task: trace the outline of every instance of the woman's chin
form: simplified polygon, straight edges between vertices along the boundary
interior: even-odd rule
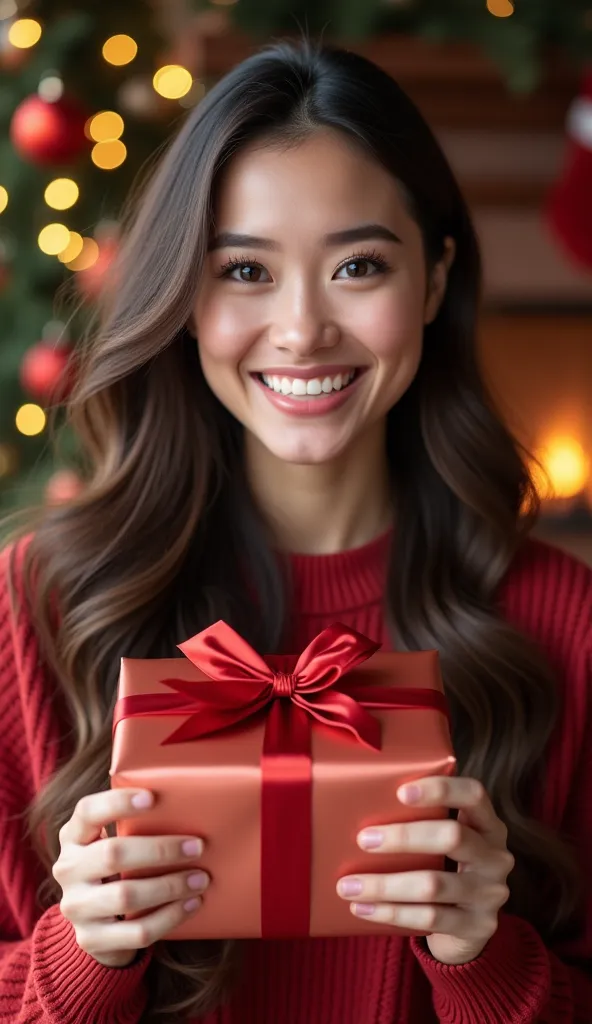
[[[342,443],[329,445],[325,444],[278,444],[276,438],[274,443],[267,443],[261,439],[270,455],[279,461],[295,465],[317,465],[328,464],[341,456],[347,449],[347,443]]]

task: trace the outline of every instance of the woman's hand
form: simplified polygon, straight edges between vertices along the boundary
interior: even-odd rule
[[[122,788],[88,795],[79,800],[70,819],[60,830],[61,853],[51,872],[62,888],[61,913],[73,924],[78,945],[100,963],[107,966],[124,967],[133,961],[138,950],[151,945],[197,909],[209,880],[206,874],[194,866],[188,870],[179,870],[178,863],[197,861],[203,849],[203,841],[197,837],[177,835],[101,838],[108,824],[140,814],[154,798],[148,792]],[[167,874],[140,879],[118,879],[117,874],[123,870],[146,868],[161,869],[167,865],[178,867]],[[139,910],[152,910],[139,919],[120,920],[121,916]]]
[[[364,849],[379,853],[392,852],[443,854],[459,863],[458,872],[432,871],[415,871],[386,874],[349,876],[338,881],[338,893],[351,902],[351,912],[363,918],[403,927],[424,935],[432,956],[446,964],[462,964],[477,958],[498,927],[498,912],[508,898],[507,878],[514,865],[514,859],[506,848],[507,829],[497,816],[481,783],[471,778],[427,777],[400,788],[397,795],[402,802],[420,807],[442,806],[459,810],[458,819],[418,821],[367,829],[359,834],[358,843]]]

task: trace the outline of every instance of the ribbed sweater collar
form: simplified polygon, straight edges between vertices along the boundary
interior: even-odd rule
[[[312,554],[290,553],[289,558],[294,596],[298,607],[304,608],[310,613],[333,614],[382,600],[385,588],[389,553],[393,532],[391,528],[363,546],[330,554]]]

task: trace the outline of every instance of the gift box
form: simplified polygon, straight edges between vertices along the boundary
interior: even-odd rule
[[[179,645],[184,659],[122,659],[113,726],[111,786],[149,788],[156,797],[151,809],[117,823],[117,835],[195,835],[205,840],[203,857],[153,869],[127,870],[122,877],[140,878],[201,866],[212,876],[201,909],[168,933],[166,939],[327,936],[409,931],[357,919],[336,892],[337,880],[344,875],[444,868],[441,856],[368,853],[359,848],[355,837],[363,827],[449,816],[445,808],[420,809],[402,804],[395,795],[399,785],[427,775],[454,774],[455,764],[437,651],[386,653],[363,635],[336,622],[319,634],[301,654],[260,656],[222,620]]]

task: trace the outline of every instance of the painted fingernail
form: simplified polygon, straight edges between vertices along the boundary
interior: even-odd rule
[[[358,903],[354,903],[352,906],[353,912],[358,916],[372,916],[374,913],[376,908],[374,904]]]
[[[198,890],[202,890],[206,888],[209,882],[209,878],[205,872],[199,871],[189,875],[187,879],[188,886],[192,889]]]
[[[347,897],[361,895],[363,887],[361,880],[353,878],[347,878],[339,880],[338,889],[340,895]]]
[[[368,850],[377,849],[384,843],[384,834],[382,831],[375,829],[369,829],[360,833],[358,840],[359,844],[362,848]]]
[[[153,794],[148,791],[143,791],[131,797],[131,803],[135,808],[142,809],[150,807],[153,802]]]
[[[417,803],[421,797],[421,788],[418,786],[413,784],[404,786],[399,791],[399,797],[406,803]]]
[[[183,903],[184,910],[187,912],[191,912],[195,910],[199,907],[201,901],[197,898],[193,898]]]
[[[192,839],[183,842],[182,846],[182,850],[185,855],[190,856],[195,856],[200,854],[202,850],[202,844],[200,840],[196,839]]]

